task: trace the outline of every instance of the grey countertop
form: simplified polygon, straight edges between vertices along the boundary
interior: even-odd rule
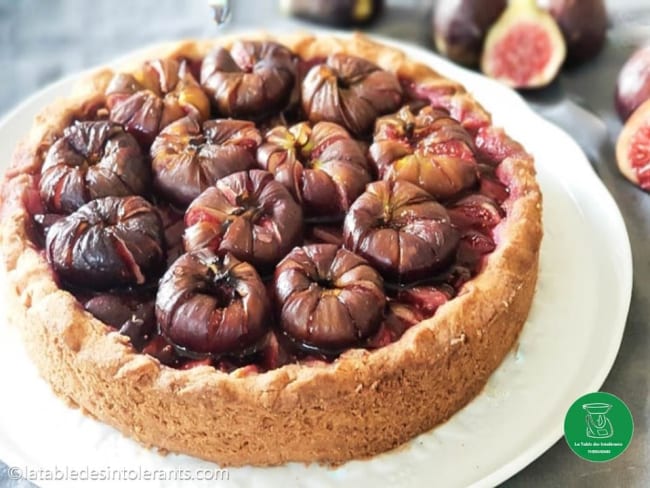
[[[586,462],[575,456],[562,439],[532,464],[506,482],[505,486],[587,486],[612,488],[618,486],[650,486],[650,435],[649,431],[650,333],[650,196],[627,183],[616,170],[613,146],[621,126],[613,112],[612,95],[618,70],[635,45],[643,40],[650,41],[650,7],[645,0],[611,0],[610,5],[611,26],[606,47],[596,60],[576,69],[566,70],[548,89],[524,94],[534,109],[569,132],[585,150],[595,169],[621,208],[630,235],[634,261],[634,287],[629,317],[619,356],[602,389],[621,397],[630,407],[635,423],[635,434],[631,445],[621,457],[604,464]],[[207,37],[219,34],[211,20],[206,0],[133,0],[127,3],[110,0],[0,0],[0,114],[5,113],[23,99],[40,88],[66,75],[107,61],[150,43],[184,37]],[[381,19],[368,30],[429,47],[429,16],[431,0],[388,0],[389,7]],[[233,22],[226,28],[293,28],[307,25],[286,19],[278,13],[275,0],[233,0]],[[22,488],[34,485],[8,480],[6,466],[0,461],[0,488]],[[0,401],[20,401],[3,397]]]

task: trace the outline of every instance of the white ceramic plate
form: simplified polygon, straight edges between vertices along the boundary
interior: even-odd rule
[[[495,124],[502,126],[535,156],[544,198],[544,235],[538,288],[531,313],[516,350],[509,354],[478,397],[445,424],[413,440],[404,447],[369,460],[350,462],[336,469],[295,464],[272,468],[230,468],[228,487],[421,486],[488,486],[501,482],[525,467],[561,437],[564,415],[569,405],[584,393],[596,390],[602,385],[616,357],[624,329],[631,294],[632,265],[629,241],[620,212],[575,142],[567,134],[534,114],[516,93],[488,79],[455,66],[425,50],[408,45],[386,41],[404,49],[410,56],[465,84],[475,97],[493,114]],[[173,470],[158,473],[157,477],[202,476],[196,469],[214,469],[215,465],[180,455],[163,456],[145,449],[110,428],[66,407],[37,375],[13,329],[0,326],[0,369],[3,373],[0,407],[0,460],[22,468],[98,469],[114,478],[120,474],[114,470],[135,469],[125,476],[138,476],[139,470]],[[69,93],[75,77],[51,85],[25,102],[0,123],[0,164],[6,165],[15,142],[27,132],[37,111],[56,97]],[[49,481],[40,479],[40,486],[94,486],[93,482]],[[181,486],[180,482],[151,481],[146,486]],[[116,484],[100,480],[96,485],[104,487]]]

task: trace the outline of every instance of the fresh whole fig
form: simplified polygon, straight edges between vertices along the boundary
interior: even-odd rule
[[[151,147],[151,153],[154,187],[163,197],[184,208],[203,191],[221,178],[233,173],[250,169],[256,166],[255,157],[257,146],[263,141],[253,122],[248,121],[228,119],[209,120],[202,124],[192,117],[186,117],[167,126],[155,140]]]
[[[566,57],[566,45],[562,34],[557,24],[551,15],[537,6],[534,0],[511,0],[505,11],[490,29],[485,41],[481,62],[481,70],[487,75],[515,88],[538,88],[548,85],[556,76]]]
[[[165,259],[163,227],[160,217],[154,207],[141,197],[107,197],[91,201],[50,227],[47,234],[45,249],[47,258],[57,275],[68,283],[96,289],[102,289],[132,285],[140,285],[158,276]]]
[[[284,258],[275,270],[274,287],[281,327],[284,332],[300,349],[328,354],[336,354],[345,349],[359,345],[377,329],[383,318],[385,299],[382,278],[365,260],[349,251],[327,243],[296,248]]]
[[[63,136],[54,143],[47,152],[42,168],[41,178],[39,183],[41,198],[48,210],[55,213],[71,213],[87,202],[101,197],[114,196],[143,195],[148,191],[151,178],[150,169],[136,140],[119,125],[108,121],[78,122],[64,130]]]
[[[395,75],[362,58],[340,53],[336,53],[329,56],[326,61],[311,68],[302,83],[302,107],[308,118],[313,123],[324,121],[333,122],[343,126],[356,135],[363,135],[372,129],[375,119],[379,116],[397,109],[402,99],[402,91],[399,81]]]
[[[630,116],[642,103],[650,98],[650,45],[637,49],[624,65],[619,74],[616,89],[615,101],[617,111],[622,121],[627,120]]]
[[[376,18],[382,12],[384,5],[384,0],[281,0],[281,9],[286,13],[302,19],[324,24],[342,27],[367,24]]]
[[[340,221],[352,203],[364,190],[365,186],[370,180],[370,171],[365,157],[357,141],[351,138],[347,131],[339,125],[328,122],[318,122],[313,127],[305,121],[290,127],[276,127],[267,133],[257,155],[260,166],[274,174],[275,178],[286,186],[303,207],[308,220],[319,220]]]
[[[421,187],[435,197],[441,199],[449,198],[470,187],[476,182],[478,174],[475,158],[475,148],[471,137],[463,127],[445,112],[426,106],[414,114],[409,107],[405,106],[396,114],[379,118],[376,123],[374,139],[369,151],[371,161],[376,165],[379,174],[383,179],[408,181]]]
[[[477,65],[480,59],[484,41],[487,31],[506,8],[507,0],[437,0],[433,14],[434,40],[436,47],[440,53],[459,63],[470,66]]]
[[[605,0],[550,0],[549,9],[562,31],[567,47],[567,61],[579,63],[592,58],[600,52],[605,42],[608,21]]]
[[[297,75],[295,56],[286,47],[274,42],[242,41],[234,44],[230,50],[219,47],[207,55],[201,67],[201,84],[212,98],[212,102],[219,114],[228,117],[243,117],[257,120],[286,109],[293,99]]]
[[[134,74],[118,74],[111,81],[106,91],[107,103],[112,121],[122,124],[128,132],[132,133],[143,145],[149,146],[160,131],[170,123],[187,115],[203,120],[210,116],[210,104],[208,98],[192,74],[186,61],[178,61],[174,59],[147,61],[141,69]]]
[[[189,251],[207,247],[220,254],[229,252],[239,259],[250,263],[264,271],[272,270],[273,266],[302,239],[302,210],[284,186],[273,178],[272,174],[260,169],[235,173],[219,180],[192,202],[185,215],[186,230],[184,236],[185,249]]]
[[[344,246],[365,258],[383,275],[386,280],[399,285],[406,285],[429,278],[449,264],[459,243],[459,233],[451,224],[449,217],[444,207],[438,203],[426,192],[416,185],[405,181],[378,181],[369,185],[366,190],[355,202],[350,209],[344,223]]]
[[[265,287],[258,274],[250,264],[240,261],[227,253],[222,259],[207,248],[183,254],[167,271],[161,280],[156,299],[156,315],[162,336],[175,345],[180,354],[192,357],[232,355],[239,356],[249,354],[259,347],[268,330],[271,319],[271,310]]]

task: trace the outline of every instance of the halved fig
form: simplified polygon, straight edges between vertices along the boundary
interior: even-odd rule
[[[48,149],[42,168],[39,186],[41,198],[48,210],[54,213],[71,213],[87,202],[101,197],[114,196],[144,195],[148,190],[151,178],[150,169],[135,138],[124,131],[120,125],[107,121],[85,122],[76,121],[73,125],[64,129],[63,136]]]
[[[63,281],[96,290],[129,285],[140,285],[158,276],[165,259],[163,228],[160,218],[155,208],[140,196],[107,197],[91,201],[51,226],[47,234],[45,249],[47,258],[54,270]]]
[[[630,116],[642,103],[650,98],[650,45],[637,49],[623,66],[618,76],[615,98],[616,108],[622,121],[627,120]]]
[[[361,344],[364,340],[377,330],[383,318],[385,299],[382,278],[364,259],[347,250],[328,244],[321,244],[296,248],[284,258],[275,270],[274,287],[281,328],[290,339],[301,349],[331,355]]]
[[[154,188],[167,199],[184,208],[207,188],[215,184],[217,180],[233,173],[250,169],[256,166],[255,156],[256,150],[263,139],[253,123],[249,121],[226,119],[211,120],[201,123],[190,117],[185,117],[167,126],[155,140],[151,147],[151,153]]]
[[[277,127],[267,132],[263,143],[258,150],[258,163],[265,169],[273,173],[276,179],[286,186],[303,207],[307,219],[341,220],[352,203],[364,190],[365,186],[371,179],[368,164],[359,144],[353,139],[343,127],[329,122],[320,122],[311,127],[309,123],[303,122],[290,127]]]
[[[489,31],[485,41],[481,62],[481,70],[487,75],[515,88],[536,88],[546,86],[555,78],[566,57],[566,46],[561,31],[551,15],[537,6],[535,0],[512,0],[505,11]]]
[[[452,225],[444,207],[438,203],[423,189],[406,181],[378,181],[367,186],[367,190],[353,204],[344,222],[344,241],[345,247],[365,258],[383,275],[386,280],[401,285],[405,285],[432,277],[434,273],[447,266],[453,257],[459,242],[459,233]]]
[[[166,272],[161,280],[156,298],[156,315],[161,333],[169,341],[174,344],[179,354],[192,357],[231,355],[240,356],[249,354],[255,351],[267,333],[271,318],[271,309],[264,284],[255,270],[249,263],[239,261],[229,253],[220,258],[207,248],[183,254]]]
[[[271,173],[260,170],[253,170],[246,172],[239,172],[218,180],[215,186],[209,188],[193,201],[185,215],[186,229],[184,235],[185,250],[190,251],[206,247],[220,254],[230,252],[238,259],[249,262],[261,270],[268,271],[302,239],[302,209],[283,185],[274,179]]]
[[[617,160],[619,168],[626,178],[641,188],[646,191],[650,191],[650,99],[639,106],[626,123],[618,139],[616,150]]]
[[[428,318],[434,315],[438,308],[446,303],[455,296],[455,292],[451,286],[444,284],[439,285],[421,285],[399,290],[396,297],[398,303],[408,304],[416,308],[420,313],[423,318]]]
[[[159,59],[143,63],[142,68],[133,74],[118,73],[111,81],[106,91],[107,103],[112,121],[122,124],[128,132],[132,133],[143,145],[148,146],[162,129],[172,122],[188,115],[204,121],[210,114],[210,101],[191,72],[187,62],[173,59]]]
[[[444,111],[425,106],[414,114],[409,106],[404,106],[400,111],[393,115],[382,117],[377,120],[373,142],[369,149],[370,159],[376,166],[380,177],[389,180],[404,180],[419,186],[438,199],[449,198],[474,185],[478,177],[474,144],[471,137],[464,128]]]
[[[550,0],[549,10],[560,28],[564,37],[567,47],[567,61],[578,63],[592,58],[599,53],[605,43],[607,26],[608,22],[606,5],[604,0]]]
[[[229,51],[222,47],[217,48],[206,56],[202,64],[200,77],[202,86],[212,98],[212,102],[219,114],[228,117],[241,117],[259,119],[271,114],[283,111],[290,104],[296,82],[296,58],[289,49],[278,43],[267,41],[237,41]]]
[[[478,194],[472,194],[458,201],[448,208],[448,211],[451,221],[456,228],[463,230],[475,229],[478,230],[490,230],[496,226],[501,220],[505,214],[502,208],[492,199],[484,195]]]
[[[483,46],[483,42],[488,30],[505,9],[507,4],[507,0],[438,0],[435,5],[433,18],[434,42],[439,52],[456,62],[470,66],[478,64]]]
[[[343,126],[356,135],[364,135],[370,131],[377,117],[397,109],[402,101],[402,88],[395,75],[362,58],[340,53],[336,53],[329,56],[326,61],[311,68],[302,82],[302,107],[308,118],[313,123],[324,121],[333,122]]]

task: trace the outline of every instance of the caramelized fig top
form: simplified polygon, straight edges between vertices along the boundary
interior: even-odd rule
[[[212,98],[212,102],[219,114],[224,116],[260,119],[270,114],[284,110],[291,102],[297,75],[295,57],[289,49],[275,42],[243,41],[234,43],[230,51],[220,46],[207,55],[203,61],[200,78],[202,86]]]
[[[402,101],[402,91],[399,81],[395,75],[362,58],[340,53],[329,55],[325,63],[316,65],[310,69],[302,83],[302,108],[311,122],[329,121],[342,125],[355,135],[364,135],[371,131],[377,117],[397,109]]]
[[[203,191],[221,178],[236,172],[250,169],[256,166],[255,152],[262,139],[253,122],[240,120],[226,119],[211,120],[201,123],[189,116],[168,125],[155,140],[151,147],[151,153],[154,188],[167,199],[184,208]]]
[[[343,127],[329,122],[319,122],[312,127],[309,123],[303,122],[289,128],[280,126],[268,131],[258,153],[258,163],[265,169],[273,173],[276,179],[285,185],[303,206],[308,219],[341,220],[351,204],[362,192],[371,178],[367,162],[359,143],[353,139]]]
[[[334,355],[344,349],[359,345],[376,330],[382,321],[386,299],[384,294],[382,278],[365,260],[349,251],[330,244],[315,244],[293,249],[276,268],[274,286],[281,328],[296,345],[305,350]]]
[[[254,351],[266,334],[272,315],[265,287],[255,269],[249,264],[238,260],[228,253],[222,259],[207,249],[201,249],[184,254],[175,261],[161,279],[156,300],[156,315],[162,335],[173,343],[181,355],[196,356],[245,355]]]
[[[398,113],[380,118],[376,122],[374,140],[369,152],[380,176],[385,179],[396,179],[405,180],[418,185],[435,197],[441,199],[449,198],[470,187],[477,181],[478,173],[473,140],[467,131],[444,111],[426,105],[414,114],[409,106],[405,106]]]
[[[150,169],[136,140],[119,125],[108,121],[84,122],[78,121],[65,129],[62,137],[53,144],[48,151],[43,164],[40,185],[41,199],[49,211],[55,213],[70,213],[91,200],[108,196],[142,195],[149,192],[150,182]]]
[[[451,224],[445,208],[434,200],[429,194],[417,186],[405,181],[380,181],[368,185],[366,192],[359,197],[352,206],[344,222],[344,243],[347,248],[365,258],[382,273],[387,280],[402,285],[407,285],[422,279],[431,277],[450,262],[459,243],[459,233]]]
[[[210,116],[210,104],[208,98],[191,72],[186,61],[179,61],[175,59],[160,59],[145,62],[140,70],[132,74],[118,73],[111,81],[106,91],[107,103],[110,113],[110,119],[121,124],[145,146],[150,145],[160,130],[174,121],[188,115],[203,121]]]

